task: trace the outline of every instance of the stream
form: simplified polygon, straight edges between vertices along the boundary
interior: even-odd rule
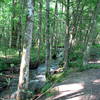
[[[45,85],[46,81],[45,72],[46,72],[46,68],[45,64],[40,64],[37,69],[31,70],[30,71],[30,76],[29,89],[30,91],[34,91],[38,92],[39,89]],[[10,83],[9,87],[4,90],[0,93],[0,98],[3,98],[4,100],[10,98],[11,96],[17,89],[18,84],[19,74],[15,74],[16,77],[11,79],[12,80],[6,80]],[[50,66],[50,71],[51,73],[57,69],[59,68],[59,63],[63,56],[62,57],[62,52],[58,52],[57,59],[56,60],[52,60],[51,67]]]
[[[46,69],[45,62],[44,64],[40,64],[37,69],[32,70],[31,69],[29,74],[30,78],[29,85],[29,89],[30,91],[34,91],[38,93],[40,88],[44,86],[46,82],[45,71],[46,73]],[[20,73],[14,74],[16,73],[12,73],[13,76],[16,76],[14,78],[10,79],[7,80],[9,84],[9,87],[5,88],[2,92],[0,90],[0,100],[12,100],[14,99],[9,99],[12,95],[15,91],[16,92],[18,84],[19,74]],[[63,62],[63,56],[64,56],[63,52],[63,48],[60,48],[58,51],[57,55],[57,59],[56,60],[52,60],[51,66],[50,69],[51,73],[57,69],[59,68],[59,64],[62,60]],[[1,78],[0,78],[1,80],[3,79]],[[98,52],[99,54],[99,49]],[[98,60],[97,58],[96,61]],[[94,63],[93,60],[92,62]]]
[[[45,64],[43,64],[39,65],[39,67],[35,70],[31,70],[30,73],[31,74],[30,76],[30,80],[29,84],[30,82],[29,88],[32,92],[33,90],[35,90],[33,91],[38,90],[44,86],[46,82],[46,75],[45,77],[46,68]],[[50,72],[52,73],[57,69],[58,69],[59,66],[57,65],[60,64],[56,61],[53,61],[51,65]]]

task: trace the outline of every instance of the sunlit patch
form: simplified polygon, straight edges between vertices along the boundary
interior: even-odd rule
[[[89,99],[92,100],[96,100],[96,96],[95,95],[91,95]]]
[[[98,80],[94,80],[93,83],[99,83],[100,85],[100,79],[96,79]]]
[[[62,85],[55,87],[55,90],[59,92],[57,96],[54,97],[54,99],[60,98],[66,96],[71,95],[69,94],[78,95],[79,96],[83,94],[84,93],[80,91],[83,89],[84,89],[84,83],[73,83],[75,84]]]
[[[45,75],[38,75],[35,77],[41,81],[46,81],[46,79]]]
[[[64,91],[66,91],[71,90],[69,91],[73,90],[77,90],[85,88],[84,87],[84,83],[75,83],[73,84],[69,84],[65,85],[67,84],[63,85],[61,85],[54,88],[56,89],[57,88],[59,92]]]
[[[100,60],[97,60],[96,63],[100,63]]]
[[[100,63],[100,60],[95,60],[97,61],[93,60],[95,61],[89,61],[88,63],[92,64],[96,63]]]

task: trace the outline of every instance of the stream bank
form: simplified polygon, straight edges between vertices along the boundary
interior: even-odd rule
[[[42,65],[39,65],[37,69],[31,70],[30,71],[30,75],[29,90],[32,91],[39,92],[39,89],[43,87],[45,85],[46,81],[45,72],[46,72],[46,68],[45,64],[40,64]],[[16,76],[11,79],[8,79],[9,83],[9,85],[6,89],[5,87],[5,90],[1,91],[0,94],[0,98],[7,99],[9,99],[11,96],[17,89],[18,82],[19,74],[13,74],[15,75],[11,74],[14,76]],[[60,64],[56,61],[53,61],[51,65],[51,69],[50,67],[51,72],[56,71],[54,70],[58,69],[58,64]]]

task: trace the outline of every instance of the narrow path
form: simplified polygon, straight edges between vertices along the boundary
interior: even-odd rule
[[[40,100],[100,100],[100,69],[92,69],[82,72],[71,73],[71,75],[67,76],[64,81],[58,84],[53,88],[56,91],[52,94],[55,94],[51,97],[46,97]]]
[[[40,100],[100,100],[100,69],[90,69],[82,72],[78,72],[70,73],[70,75],[66,76],[63,82],[59,83],[57,83],[55,87],[52,90],[55,92],[51,93],[51,96],[53,93],[53,96],[50,97],[46,96],[48,97],[44,96],[43,98],[40,98]],[[89,60],[89,64],[95,66],[95,64],[99,66],[100,66],[100,48],[92,48],[90,52],[90,58],[87,60]]]

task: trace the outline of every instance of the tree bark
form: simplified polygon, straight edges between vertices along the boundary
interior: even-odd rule
[[[38,36],[38,57],[37,58],[39,62],[40,60],[40,55],[41,43],[41,39],[42,27],[42,0],[40,0],[39,3],[39,13],[38,11],[39,15],[39,23],[38,21],[39,26],[38,33],[39,31]]]
[[[66,30],[65,34],[64,47],[64,67],[65,69],[68,68],[68,56],[69,42],[69,6],[70,0],[67,0],[66,14]]]
[[[30,55],[30,51],[32,40],[33,25],[33,10],[34,12],[33,5],[33,0],[27,0],[27,7],[26,5],[28,12],[27,13],[26,22],[27,20],[26,25],[26,30],[24,40],[23,50],[21,63],[20,70],[20,74],[19,78],[18,89],[17,93],[16,100],[26,100],[27,98],[26,92],[28,88],[28,83],[29,85],[28,81],[29,83],[29,65]]]
[[[49,16],[50,4],[50,0],[46,0],[46,68],[47,66],[46,74],[47,80],[49,78],[50,66],[50,25]]]
[[[94,33],[95,31],[93,30],[96,30],[96,22],[97,16],[99,12],[100,2],[100,0],[97,2],[97,3],[92,16],[90,27],[88,38],[87,42],[86,40],[87,44],[86,42],[86,47],[84,48],[86,48],[83,55],[83,66],[86,66],[88,64],[88,60],[90,52],[90,49],[92,45],[94,38]],[[96,38],[96,37],[95,36],[95,38]]]
[[[56,21],[58,13],[58,1],[56,0],[55,7],[54,19],[53,23],[54,22],[53,28],[54,34],[54,55],[57,55],[57,22]]]
[[[16,17],[15,8],[17,4],[17,0],[13,0],[12,3],[13,8],[12,15],[12,21],[11,19],[12,23],[11,24],[12,28],[11,35],[12,36],[11,39],[12,37],[11,42],[11,46],[12,48],[16,48],[17,39],[17,35],[16,26],[15,19]]]

